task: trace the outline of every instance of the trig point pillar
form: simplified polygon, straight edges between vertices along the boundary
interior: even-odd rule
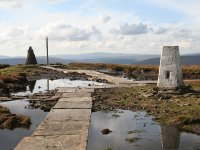
[[[164,46],[162,52],[161,56],[160,63],[159,73],[157,86],[161,88],[171,88],[173,89],[182,86],[183,84],[182,70],[180,56],[179,51],[179,47],[177,46]]]

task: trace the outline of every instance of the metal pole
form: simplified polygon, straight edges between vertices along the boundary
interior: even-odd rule
[[[48,50],[48,37],[46,37],[46,44],[47,56],[47,65],[49,65],[49,61]]]

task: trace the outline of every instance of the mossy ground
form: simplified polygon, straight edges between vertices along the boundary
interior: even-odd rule
[[[153,93],[156,86],[154,85],[148,85],[146,86],[125,87],[121,88],[101,89],[97,89],[94,94],[93,111],[112,110],[117,109],[140,110],[144,110],[148,112],[148,114],[153,115],[155,120],[165,124],[174,125],[186,131],[194,132],[200,135],[200,93],[173,94],[168,93],[166,92],[159,97],[157,93]]]
[[[0,75],[20,75],[25,74],[23,75],[31,76],[36,75],[42,72],[44,71],[42,70],[45,70],[40,67],[36,65],[15,65],[17,66],[12,66],[2,69],[0,69]]]

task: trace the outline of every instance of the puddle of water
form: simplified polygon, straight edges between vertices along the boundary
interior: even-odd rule
[[[122,109],[123,113],[117,112],[118,113],[112,112],[96,112],[92,113],[91,118],[89,133],[88,147],[87,150],[105,150],[106,148],[110,148],[113,150],[164,150],[162,149],[169,150],[195,150],[200,149],[200,136],[194,134],[184,133],[179,132],[178,128],[173,127],[160,125],[152,120],[152,116],[147,116],[145,112],[133,112]],[[102,135],[101,130],[107,128],[114,132],[107,135]],[[135,138],[133,137],[140,138],[138,141],[130,143],[125,140],[128,138]],[[137,133],[128,134],[128,131],[134,131]],[[114,117],[113,114],[117,114]],[[116,117],[118,115],[121,117]]]
[[[36,128],[42,121],[46,116],[47,114],[47,112],[45,112],[39,109],[28,109],[28,104],[30,104],[25,100],[18,100],[14,101],[4,102],[0,103],[0,104],[9,108],[11,112],[11,113],[24,115],[27,116],[31,117],[31,121],[32,123],[29,129],[19,128],[13,129],[15,130],[1,129],[0,132],[0,149],[3,150],[9,150],[14,148],[23,137],[29,136],[33,133]],[[25,108],[26,106],[27,108]]]
[[[31,121],[32,123],[29,129],[19,128],[17,128],[13,130],[4,129],[0,129],[0,150],[6,150],[13,149],[23,137],[30,136],[41,122],[43,121],[47,114],[47,113],[40,109],[29,109],[28,104],[29,106],[29,102],[25,100],[17,100],[13,101],[1,102],[0,105],[5,106],[14,114],[22,115],[31,117]],[[87,81],[75,80],[72,81],[68,79],[62,79],[52,80],[46,79],[42,79],[40,80],[34,81],[30,81],[29,84],[24,91],[16,93],[12,93],[13,95],[17,95],[22,96],[34,94],[34,93],[45,92],[49,90],[53,90],[58,87],[74,87],[81,86],[81,87],[90,85],[95,86],[100,86],[105,85],[104,83],[100,83],[91,81]]]
[[[12,93],[12,95],[16,95],[21,96],[30,95],[35,93],[44,92],[48,90],[53,90],[58,87],[75,87],[79,86],[84,87],[88,86],[89,84],[93,86],[100,86],[105,85],[104,83],[100,83],[92,81],[73,80],[73,81],[69,79],[60,79],[54,80],[44,79],[40,79],[42,80],[30,81],[29,80],[29,84],[26,88],[26,91],[16,93]]]

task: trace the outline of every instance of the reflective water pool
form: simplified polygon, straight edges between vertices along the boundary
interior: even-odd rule
[[[0,103],[0,105],[1,105],[5,106],[10,109],[11,113],[19,114],[31,117],[31,121],[32,123],[29,129],[21,128],[17,128],[13,130],[5,129],[0,129],[0,149],[2,150],[6,150],[13,149],[22,138],[26,136],[30,136],[45,117],[46,117],[47,113],[42,110],[38,109],[28,109],[28,105],[29,103],[25,100],[18,100],[14,101],[4,102]]]
[[[193,134],[182,132],[180,132],[177,128],[170,126],[159,125],[159,124],[153,121],[151,116],[147,116],[145,112],[133,112],[125,110],[121,110],[117,112],[96,112],[92,113],[91,118],[91,122],[89,131],[88,150],[134,150],[164,150],[162,149],[169,150],[195,150],[200,149],[200,136]],[[110,134],[104,135],[100,131],[107,128],[112,131]],[[136,141],[130,142],[131,139]]]
[[[11,112],[11,113],[19,115],[23,115],[31,117],[31,121],[32,123],[29,129],[19,128],[17,128],[13,130],[4,129],[0,129],[0,150],[6,150],[13,149],[22,138],[26,136],[30,136],[34,131],[39,124],[43,121],[46,116],[48,112],[44,112],[43,110],[39,109],[30,109],[28,100],[23,99],[21,100],[10,101],[4,102],[0,102],[0,105],[6,106]],[[86,86],[90,86],[88,85],[95,86],[101,86],[105,84],[91,81],[87,81],[75,80],[72,81],[68,79],[62,79],[54,80],[42,79],[40,80],[34,81],[30,81],[28,86],[27,86],[25,91],[20,92],[16,93],[11,93],[14,95],[21,95],[19,96],[29,95],[40,92],[45,92],[49,90],[53,90],[58,87],[69,87]]]
[[[79,86],[83,87],[88,86],[100,86],[105,85],[104,83],[100,83],[92,81],[73,80],[73,81],[69,79],[60,79],[54,80],[44,79],[40,79],[42,80],[30,81],[29,80],[29,85],[27,86],[26,91],[15,93],[11,93],[14,95],[28,95],[40,92],[44,92],[49,90],[53,90],[57,88],[58,87],[75,87]]]

